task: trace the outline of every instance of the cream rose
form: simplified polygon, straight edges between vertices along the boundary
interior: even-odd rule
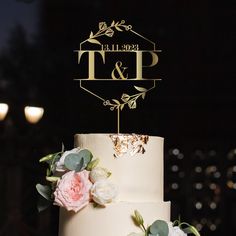
[[[78,153],[80,150],[79,148],[74,148],[74,149],[67,151],[64,152],[60,158],[58,162],[56,162],[56,171],[61,172],[65,172],[67,170],[65,166],[64,167],[64,162],[67,155],[72,154]]]
[[[178,226],[173,226],[172,222],[168,222],[169,233],[168,236],[187,236],[187,234],[182,231]]]
[[[107,180],[101,180],[94,183],[91,189],[91,193],[92,197],[93,200],[100,205],[104,206],[107,204],[112,202],[116,197],[118,192],[117,188],[114,184],[110,182],[106,179]]]
[[[75,212],[77,212],[88,204],[90,200],[90,189],[92,185],[92,184],[89,180],[89,172],[85,170],[81,172],[70,171],[63,175],[62,178],[58,181],[56,189],[54,193],[54,204],[65,208],[70,211],[71,210]]]
[[[96,167],[92,169],[90,173],[90,180],[94,183],[101,180],[107,179],[111,174],[107,169],[100,167]]]

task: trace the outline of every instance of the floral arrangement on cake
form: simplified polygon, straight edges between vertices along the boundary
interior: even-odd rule
[[[92,154],[88,149],[75,148],[66,152],[63,147],[61,152],[50,154],[40,159],[39,162],[43,162],[48,164],[48,167],[46,175],[46,180],[50,183],[46,185],[38,184],[36,185],[36,189],[42,197],[49,201],[41,201],[38,206],[38,210],[41,211],[47,208],[52,203],[71,211],[77,212],[92,202],[97,206],[105,207],[105,205],[114,201],[118,192],[117,187],[108,179],[111,174],[107,169],[99,166],[99,159],[94,159]]]
[[[95,206],[105,207],[108,204],[112,202],[116,199],[118,192],[117,186],[110,181],[109,178],[111,174],[106,168],[99,166],[99,159],[93,157],[93,154],[87,149],[75,148],[68,151],[64,151],[64,145],[62,151],[48,155],[40,159],[39,162],[48,164],[46,175],[46,180],[49,184],[45,185],[39,184],[36,185],[36,189],[43,198],[47,200],[42,202],[38,205],[38,210],[41,211],[47,208],[51,204],[57,205],[64,208],[69,211],[77,212],[88,205],[89,203],[93,202]],[[195,227],[187,223],[177,220],[173,222],[168,222],[161,220],[156,220],[149,226],[145,226],[143,218],[139,212],[135,210],[132,216],[133,221],[142,231],[137,233],[133,232],[126,236],[185,236],[188,234],[192,234],[196,236],[201,236]]]
[[[132,214],[132,218],[136,226],[138,226],[142,231],[138,233],[133,232],[133,233],[128,234],[127,236],[187,236],[187,234],[192,234],[196,236],[200,236],[200,235],[197,229],[193,226],[185,222],[181,222],[180,220],[177,220],[173,222],[168,222],[161,220],[157,220],[153,222],[150,226],[145,226],[144,224],[144,220],[141,214],[136,210],[135,210],[133,216]]]

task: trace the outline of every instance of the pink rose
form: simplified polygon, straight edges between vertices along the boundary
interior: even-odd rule
[[[54,204],[65,208],[70,211],[71,209],[72,211],[77,212],[88,204],[90,200],[90,194],[89,192],[92,185],[92,184],[89,180],[89,172],[85,170],[84,170],[80,172],[70,171],[63,175],[62,178],[58,181],[56,189],[54,193],[55,198],[54,200]]]

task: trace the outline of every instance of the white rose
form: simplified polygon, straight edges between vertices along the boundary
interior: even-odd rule
[[[187,236],[187,234],[182,231],[178,226],[173,226],[172,222],[168,222],[169,232],[168,236]]]
[[[66,171],[66,167],[64,166],[64,162],[67,155],[77,153],[81,150],[78,148],[74,148],[74,149],[67,151],[64,152],[58,162],[56,162],[56,171],[61,172],[62,172]]]
[[[116,198],[118,191],[116,186],[112,183],[105,179],[106,180],[101,180],[94,183],[91,189],[91,193],[92,197],[93,200],[100,205],[104,206],[108,203],[110,203]]]
[[[91,182],[95,183],[95,182],[106,179],[112,174],[106,169],[101,167],[96,167],[92,169],[90,173],[90,178]]]
[[[128,236],[145,236],[145,233],[143,232],[139,233],[135,233],[133,232],[127,235]]]

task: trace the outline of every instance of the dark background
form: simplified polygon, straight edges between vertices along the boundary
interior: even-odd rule
[[[39,165],[38,160],[43,155],[60,150],[62,141],[68,150],[73,147],[73,134],[78,133],[92,133],[116,132],[116,114],[101,105],[97,99],[80,90],[77,82],[72,80],[76,69],[74,49],[78,48],[79,44],[100,21],[105,21],[109,24],[113,19],[118,21],[123,19],[137,31],[156,42],[161,51],[158,73],[163,80],[158,84],[158,88],[151,92],[144,101],[140,102],[136,110],[125,110],[121,118],[121,131],[129,133],[135,132],[165,137],[165,200],[172,200],[172,221],[180,215],[182,220],[193,224],[200,229],[203,235],[235,235],[236,203],[236,129],[235,56],[235,1],[193,1],[187,0],[143,1],[61,0],[10,1],[0,4],[2,13],[0,17],[0,38],[7,34],[7,39],[0,51],[0,102],[8,102],[10,109],[6,119],[0,123],[0,184],[1,188],[0,201],[0,235],[14,236],[19,235],[57,235],[58,219],[58,208],[52,207],[39,215],[36,208],[38,197],[35,188],[35,184],[44,180],[45,166]],[[45,111],[43,119],[36,125],[28,124],[24,118],[23,109],[25,105],[35,105],[44,107]],[[22,13],[21,20],[9,25],[9,30],[4,29],[8,19],[16,19],[18,10],[23,4],[30,14]],[[109,91],[113,94],[114,85],[108,83],[103,86],[105,92]],[[16,4],[11,9],[7,8],[9,2]]]

